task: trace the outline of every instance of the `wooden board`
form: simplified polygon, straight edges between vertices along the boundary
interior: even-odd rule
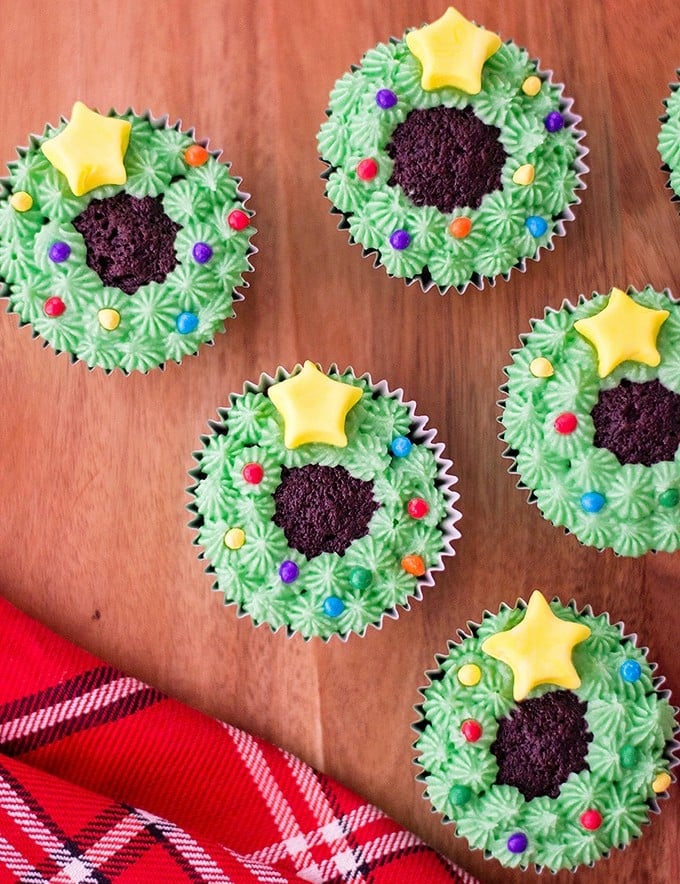
[[[251,289],[226,333],[197,357],[145,376],[104,376],[40,346],[12,315],[0,314],[0,587],[11,601],[84,647],[205,711],[275,741],[353,787],[488,882],[531,880],[474,854],[430,811],[413,776],[410,723],[424,673],[459,625],[537,588],[611,612],[639,634],[680,698],[680,553],[627,560],[587,548],[544,521],[505,471],[495,403],[509,351],[534,315],[580,293],[648,283],[680,293],[680,219],[670,200],[655,148],[662,102],[679,61],[680,8],[671,0],[657,0],[653,12],[634,2],[460,2],[462,12],[524,45],[566,84],[588,131],[589,187],[567,238],[539,262],[491,290],[441,297],[390,279],[347,244],[324,198],[314,140],[333,82],[375,42],[442,14],[442,3],[344,1],[135,2],[3,0],[0,36],[0,158],[9,160],[31,132],[69,112],[75,98],[102,108],[132,106],[178,117],[223,150],[253,196],[259,231]],[[455,462],[464,517],[456,556],[419,605],[363,638],[323,645],[257,629],[222,604],[196,555],[185,509],[191,455],[215,410],[247,379],[306,358],[352,366],[403,388],[438,430]],[[575,877],[590,882],[668,882],[680,880],[680,803],[677,790],[641,841]]]

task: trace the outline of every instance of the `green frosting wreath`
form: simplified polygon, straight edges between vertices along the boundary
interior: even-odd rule
[[[374,385],[368,374],[357,378],[350,368],[341,372],[333,365],[326,376],[359,389],[362,395],[346,416],[347,447],[313,442],[289,449],[284,442],[284,421],[267,393],[274,385],[301,372],[299,365],[289,374],[280,368],[274,377],[262,374],[258,386],[247,382],[241,395],[232,394],[230,408],[219,411],[220,420],[211,424],[213,434],[202,438],[203,450],[193,453],[198,465],[191,473],[196,482],[188,491],[194,496],[188,508],[196,515],[190,526],[198,531],[195,542],[205,549],[199,556],[209,561],[208,572],[216,575],[215,589],[224,593],[225,603],[237,605],[240,615],[248,614],[256,624],[268,623],[273,631],[285,625],[288,633],[324,637],[364,632],[368,625],[380,625],[384,615],[396,617],[398,605],[408,608],[410,598],[421,599],[421,588],[433,583],[431,572],[443,569],[442,557],[453,554],[452,541],[460,535],[453,525],[461,515],[452,507],[458,496],[451,488],[456,479],[449,472],[450,462],[442,458],[443,446],[433,441],[435,430],[425,430],[425,419],[416,415],[414,403],[402,401],[401,391],[390,392],[384,382]],[[357,537],[341,552],[323,552],[310,558],[291,545],[283,528],[273,521],[277,507],[275,495],[282,482],[282,471],[309,465],[344,469],[354,478],[370,483],[376,506],[363,536]],[[420,500],[421,512],[415,517],[409,514],[409,501]],[[423,569],[411,567],[415,557]],[[236,528],[237,542],[229,540]],[[248,476],[255,464],[256,476]]]
[[[592,413],[601,393],[628,383],[641,384],[657,380],[669,392],[680,395],[680,304],[649,287],[639,292],[629,287],[628,294],[637,304],[670,313],[659,330],[656,345],[661,362],[656,367],[627,359],[604,378],[599,377],[596,348],[573,327],[576,321],[599,314],[609,303],[610,295],[594,294],[590,300],[582,296],[575,307],[566,301],[559,310],[546,309],[544,319],[532,321],[532,331],[521,338],[523,347],[512,352],[513,363],[504,369],[508,380],[503,388],[502,439],[510,448],[505,454],[515,460],[511,472],[519,473],[521,487],[526,487],[545,518],[575,534],[582,543],[602,549],[608,547],[623,556],[638,556],[652,550],[672,552],[680,548],[680,448],[667,459],[652,464],[622,463],[609,448],[595,446],[596,428]],[[548,376],[535,375],[531,369],[535,360],[548,360],[552,373]],[[556,421],[570,418],[569,432],[558,432]]]
[[[120,115],[111,110],[107,116],[131,122],[131,132],[124,158],[126,184],[102,186],[76,197],[65,175],[52,165],[40,148],[68,125],[64,118],[56,128],[48,125],[41,136],[31,136],[28,148],[18,148],[18,158],[8,164],[10,176],[0,181],[0,294],[9,300],[8,311],[18,313],[21,325],[31,324],[34,336],[40,336],[51,346],[92,367],[144,372],[169,360],[180,361],[224,329],[224,319],[234,316],[233,302],[243,298],[234,288],[243,283],[243,273],[252,268],[247,257],[255,251],[248,239],[254,231],[243,205],[248,195],[239,191],[240,180],[230,175],[228,165],[218,161],[216,153],[203,152],[199,165],[190,165],[185,156],[186,149],[196,148],[192,130],[183,133],[179,125],[128,111]],[[129,295],[116,286],[105,285],[88,260],[88,247],[73,223],[94,200],[106,200],[122,192],[138,199],[162,197],[162,211],[179,229],[173,242],[177,263],[162,282],[150,281]],[[192,253],[197,242],[210,246],[198,262]]]
[[[647,649],[637,647],[635,636],[625,636],[622,624],[611,625],[608,614],[593,615],[589,608],[580,613],[573,602],[566,606],[553,599],[549,606],[560,619],[589,626],[591,635],[573,648],[572,661],[582,683],[573,692],[586,709],[584,716],[590,735],[584,769],[570,774],[554,799],[545,795],[528,800],[516,785],[497,784],[499,765],[494,750],[501,720],[519,707],[513,698],[513,673],[510,667],[481,650],[486,638],[514,627],[525,618],[526,605],[522,600],[513,608],[503,605],[497,615],[485,611],[480,625],[470,623],[458,642],[449,642],[448,655],[437,655],[438,670],[426,673],[431,683],[420,691],[425,699],[417,708],[420,718],[416,725],[419,779],[427,785],[425,795],[446,821],[455,821],[457,834],[506,866],[542,866],[554,871],[592,863],[614,847],[623,847],[640,834],[650,812],[658,811],[657,798],[668,789],[678,726],[668,692],[660,689],[663,679],[653,677],[655,666],[647,661]],[[479,666],[480,678],[475,685],[462,684],[458,674],[465,665]],[[541,697],[558,689],[545,683],[531,691],[530,698]],[[541,749],[527,745],[537,767]],[[470,721],[481,726],[481,733],[469,730]],[[461,729],[465,723],[473,740],[467,739]]]
[[[365,254],[376,254],[375,265],[382,264],[390,276],[420,280],[424,289],[435,283],[443,291],[452,286],[462,293],[470,282],[479,288],[501,274],[506,279],[514,267],[524,268],[526,258],[536,259],[542,246],[551,248],[554,235],[565,235],[564,222],[574,219],[570,206],[579,202],[577,191],[584,186],[579,177],[587,170],[581,159],[587,151],[580,142],[584,134],[576,127],[580,119],[570,112],[571,100],[563,98],[563,86],[551,83],[550,73],[540,71],[535,60],[511,42],[503,43],[483,66],[481,91],[475,95],[450,86],[426,92],[421,86],[422,65],[409,49],[404,38],[379,45],[365,53],[360,66],[338,79],[331,93],[327,119],[318,133],[318,153],[328,166],[326,195],[342,218],[340,229],[349,229],[350,241],[362,244]],[[478,208],[461,207],[444,213],[430,203],[416,206],[399,184],[389,184],[395,165],[387,150],[395,130],[413,110],[441,107],[470,108],[483,123],[500,128],[500,140],[507,155],[499,189],[486,193]],[[530,185],[515,183],[512,178],[519,168],[531,165],[536,173]],[[383,110],[376,101],[379,91],[393,93],[396,104]],[[526,95],[522,88],[529,77],[539,77],[540,89],[536,95]],[[376,162],[374,178],[361,178],[361,163],[367,160]],[[452,236],[450,224],[460,218],[469,219],[472,227],[465,227]]]
[[[663,170],[669,174],[668,186],[673,190],[675,195],[673,198],[676,202],[680,197],[680,84],[676,83],[670,85],[671,95],[663,101],[666,112],[661,118],[661,126],[658,139],[658,150],[663,163]],[[680,76],[680,69],[677,74]]]

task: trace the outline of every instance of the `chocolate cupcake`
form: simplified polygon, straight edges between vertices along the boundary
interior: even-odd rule
[[[369,376],[333,367],[326,374],[309,360],[289,373],[281,369],[231,396],[230,408],[219,411],[220,420],[211,423],[212,434],[203,438],[203,449],[195,454],[191,509],[198,542],[227,604],[236,604],[239,614],[304,637],[363,634],[369,625],[380,626],[385,615],[394,617],[433,582],[432,573],[443,568],[443,556],[452,555],[459,514],[453,505],[459,496],[451,489],[456,480],[432,429],[426,429],[426,418],[416,415],[414,402],[403,402],[401,390],[391,392],[384,382],[374,383]]]
[[[680,305],[668,294],[648,287],[641,291],[613,289],[609,295],[595,294],[589,300],[582,296],[575,306],[565,301],[559,310],[547,309],[543,319],[533,320],[531,333],[521,336],[522,347],[511,353],[513,363],[504,370],[509,380],[503,387],[502,439],[507,445],[512,468],[546,519],[576,535],[582,543],[628,556],[639,556],[651,550],[672,552],[680,548]]]
[[[415,747],[427,797],[446,822],[454,821],[457,834],[505,866],[546,868],[554,872],[590,864],[637,837],[674,779],[670,770],[677,762],[677,713],[647,657],[647,649],[637,646],[637,636],[626,634],[622,623],[611,624],[608,613],[595,616],[589,608],[579,611],[573,601],[565,606],[534,591],[528,603],[521,601],[513,608],[504,605],[496,615],[485,611],[480,624],[472,623],[437,661],[437,670],[427,673],[429,684],[423,688]]]
[[[130,111],[100,115],[76,101],[71,119],[30,138],[29,147],[18,149],[18,159],[9,163],[10,176],[0,182],[0,294],[9,300],[8,308],[49,345],[92,367],[145,372],[170,360],[178,361],[223,330],[224,320],[234,315],[233,303],[243,297],[236,290],[250,266],[251,213],[243,207],[248,195],[239,190],[240,180],[230,175],[228,166],[177,124]]]
[[[360,65],[339,79],[331,92],[327,119],[318,135],[318,150],[326,165],[326,195],[342,218],[340,227],[393,276],[419,281],[424,290],[435,284],[443,292],[452,286],[461,292],[471,283],[479,288],[501,276],[507,279],[513,268],[524,269],[526,258],[537,259],[542,247],[552,248],[553,237],[563,235],[583,183],[583,134],[562,89],[524,50],[469,22],[451,7],[438,21],[367,51]]]

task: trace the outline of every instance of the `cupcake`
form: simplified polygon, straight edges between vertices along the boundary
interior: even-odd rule
[[[414,402],[403,402],[402,390],[390,391],[385,382],[374,383],[368,373],[357,377],[352,369],[322,371],[308,360],[289,373],[280,368],[273,377],[262,374],[258,384],[246,383],[242,395],[231,394],[229,409],[219,410],[220,421],[210,423],[212,434],[202,438],[203,450],[193,453],[198,465],[191,474],[196,483],[189,489],[196,539],[226,603],[237,605],[238,614],[305,637],[362,634],[369,625],[380,626],[384,616],[397,617],[397,607],[409,608],[409,600],[422,598],[422,588],[433,584],[432,573],[443,568],[443,557],[453,554],[452,542],[458,537],[453,474],[432,429],[426,429],[427,419],[416,415]]]
[[[425,795],[446,822],[454,821],[457,834],[505,866],[546,868],[554,872],[590,864],[637,837],[673,780],[670,770],[676,763],[677,713],[647,657],[647,649],[637,646],[635,635],[626,635],[622,623],[611,624],[608,613],[594,616],[589,607],[580,612],[573,601],[565,606],[534,591],[528,603],[521,601],[513,608],[504,605],[496,615],[485,611],[480,624],[471,624],[437,661],[437,670],[429,672],[417,723],[418,779],[426,783]]]
[[[9,300],[8,308],[49,345],[92,367],[142,372],[194,353],[223,329],[224,319],[234,316],[233,303],[243,297],[236,291],[250,265],[251,214],[243,207],[248,195],[239,191],[240,180],[230,175],[228,166],[177,124],[132,112],[100,114],[76,101],[70,120],[30,137],[29,147],[18,149],[18,158],[8,164],[10,176],[0,181],[0,294]]]
[[[542,247],[553,248],[553,237],[563,235],[582,185],[584,147],[578,121],[564,92],[525,50],[470,22],[451,7],[439,20],[367,51],[360,65],[338,79],[330,95],[327,117],[318,134],[318,151],[326,165],[326,195],[341,218],[340,226],[392,276],[419,281],[424,290],[435,284],[443,292],[452,286],[462,293],[470,283],[480,289],[500,276],[507,279],[513,268],[525,269],[526,258],[537,259]]]
[[[661,126],[658,138],[658,150],[663,164],[661,169],[669,176],[667,185],[673,192],[672,202],[680,202],[680,83],[674,83],[670,85],[671,95],[663,101],[666,113],[660,118]],[[677,74],[680,76],[680,69]]]
[[[547,309],[543,319],[533,320],[531,333],[521,337],[522,347],[512,352],[512,364],[506,368],[501,439],[507,444],[514,471],[546,519],[576,535],[582,543],[628,556],[639,556],[651,550],[676,551],[680,546],[680,307],[668,294],[648,287],[641,291],[613,289],[610,294],[594,294],[592,298],[580,297],[576,306],[565,301],[559,310]]]

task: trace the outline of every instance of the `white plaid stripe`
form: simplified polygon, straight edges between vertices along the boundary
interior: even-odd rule
[[[148,690],[148,686],[132,677],[121,677],[107,684],[76,697],[48,706],[6,722],[0,728],[0,743],[4,744],[60,723],[66,720],[88,714],[138,692]]]
[[[71,884],[71,882],[85,882],[92,879],[91,875],[124,847],[141,831],[145,830],[145,825],[136,814],[130,814],[112,828],[97,842],[67,865],[55,876],[50,879],[50,884]]]
[[[5,811],[19,828],[49,855],[56,857],[65,853],[65,845],[37,818],[33,812],[14,790],[4,777],[0,777],[0,808]],[[66,852],[66,861],[73,857],[71,853]]]
[[[14,846],[7,841],[4,837],[0,836],[0,865],[9,869],[16,877],[21,879],[21,884],[46,884],[46,880],[25,858]]]

